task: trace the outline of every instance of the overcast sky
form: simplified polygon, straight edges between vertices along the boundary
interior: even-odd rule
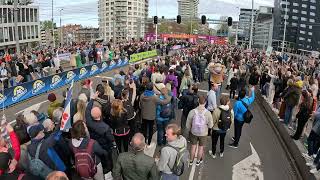
[[[82,24],[83,26],[87,26],[98,27],[98,0],[53,0],[54,12],[54,20],[59,26],[60,14],[60,9],[63,9],[62,14],[62,24]],[[237,7],[244,8],[251,8],[251,0],[200,0],[199,11],[199,16],[205,14],[208,18],[219,19],[220,16],[231,16],[236,21],[238,20],[239,10]],[[178,5],[176,0],[158,0],[158,17],[164,16],[167,18],[175,18],[178,13]],[[40,20],[51,20],[51,6],[52,0],[34,0],[34,4],[39,5],[40,7]],[[260,6],[273,6],[275,0],[255,0],[254,8],[256,9]],[[156,15],[156,0],[149,0],[149,17]]]

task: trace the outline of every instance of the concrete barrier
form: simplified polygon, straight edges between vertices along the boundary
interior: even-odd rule
[[[278,117],[274,112],[271,107],[262,96],[260,92],[258,91],[257,90],[256,97],[257,101],[264,111],[271,126],[275,133],[276,133],[281,145],[286,152],[286,154],[292,165],[295,170],[297,175],[298,175],[298,179],[307,180],[316,180],[315,176],[309,172],[309,168],[306,166],[306,162],[297,146],[294,142],[294,141],[290,136],[288,132],[285,128],[283,124],[279,121]]]

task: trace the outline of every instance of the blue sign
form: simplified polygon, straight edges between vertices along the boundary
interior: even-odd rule
[[[4,90],[4,92],[0,91],[0,106],[8,107],[14,104],[30,98],[47,92],[61,87],[70,83],[74,80],[75,81],[79,81],[104,72],[109,71],[115,68],[121,67],[129,64],[128,60],[111,60],[113,61],[99,63],[79,68],[65,72],[46,77],[41,78],[33,81],[24,83]]]

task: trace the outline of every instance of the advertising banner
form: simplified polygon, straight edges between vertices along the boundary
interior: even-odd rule
[[[144,52],[133,54],[130,56],[130,61],[128,62],[132,63],[148,58],[154,57],[157,56],[157,51],[155,50],[150,51]]]
[[[40,79],[24,83],[4,90],[4,92],[0,91],[0,106],[8,107],[9,106],[22,101],[41,94],[61,87],[65,85],[69,84],[73,81],[77,81],[82,80],[113,69],[127,65],[129,64],[128,60],[114,60],[112,61],[99,63],[91,65],[61,73],[46,77],[40,78]]]

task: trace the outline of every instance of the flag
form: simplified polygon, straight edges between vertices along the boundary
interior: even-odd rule
[[[60,126],[60,130],[65,131],[65,132],[69,130],[71,127],[71,114],[70,116],[71,106],[72,94],[73,88],[73,84],[74,80],[73,82],[72,80],[71,85],[67,93],[66,99],[64,107],[64,112],[63,112]]]

